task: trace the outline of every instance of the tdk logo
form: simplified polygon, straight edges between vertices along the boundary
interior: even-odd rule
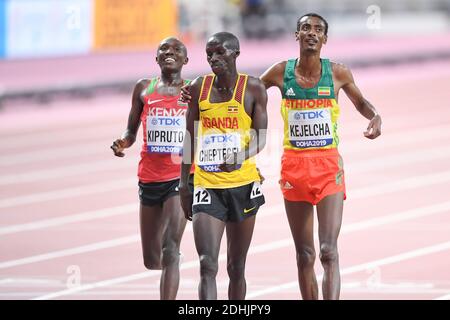
[[[319,110],[321,111],[311,111],[301,112],[297,112],[294,114],[294,118],[297,120],[308,120],[321,118],[321,119],[325,118],[323,114],[323,110]]]
[[[153,124],[151,125],[169,126],[181,126],[180,118],[167,118],[159,117],[157,118],[153,118],[151,123]]]
[[[205,144],[216,143],[226,143],[233,142],[233,136],[229,135],[224,135],[226,136],[211,136],[207,137],[204,141]]]

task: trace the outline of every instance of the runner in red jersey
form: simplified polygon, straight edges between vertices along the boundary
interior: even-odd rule
[[[143,146],[138,169],[140,208],[140,224],[143,255],[145,267],[149,269],[162,269],[160,285],[160,299],[176,299],[179,283],[179,276],[180,244],[186,223],[180,204],[178,188],[180,172],[181,154],[185,129],[185,115],[187,108],[187,104],[180,101],[180,88],[188,82],[180,77],[182,68],[188,61],[186,48],[182,42],[175,38],[166,38],[159,44],[156,60],[161,70],[160,77],[139,80],[135,86],[133,93],[131,110],[129,114],[127,128],[120,139],[115,140],[111,147],[117,157],[124,157],[124,149],[130,147],[135,141],[141,121],[143,126]]]

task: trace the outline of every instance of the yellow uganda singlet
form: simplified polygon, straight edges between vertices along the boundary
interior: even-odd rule
[[[196,187],[224,189],[237,187],[249,184],[255,181],[260,181],[255,162],[253,158],[248,159],[243,162],[239,169],[231,172],[224,172],[219,169],[219,165],[223,163],[229,154],[243,150],[249,144],[251,136],[250,133],[252,120],[246,112],[244,108],[244,99],[248,76],[243,74],[239,74],[234,90],[232,99],[226,102],[210,103],[210,94],[215,75],[211,74],[204,77],[200,93],[199,104],[199,119],[197,144],[196,149],[194,183]]]

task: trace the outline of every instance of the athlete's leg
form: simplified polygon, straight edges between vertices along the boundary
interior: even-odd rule
[[[285,207],[291,232],[295,243],[298,274],[298,279],[302,298],[306,300],[318,300],[318,287],[316,277],[314,271],[315,254],[313,230],[314,212],[312,203],[306,202],[296,202],[285,200]]]
[[[256,215],[247,218],[241,222],[229,222],[226,224],[227,242],[227,269],[230,280],[228,291],[228,296],[230,300],[244,300],[246,293],[245,266],[247,254],[251,241],[253,233]]]
[[[216,277],[218,270],[218,256],[220,248],[220,244],[223,234],[225,226],[224,222],[205,213],[199,213],[193,214],[193,228],[195,244],[200,261],[200,273],[199,296],[199,300],[213,300],[217,299]]]
[[[163,208],[163,214],[169,220],[163,236],[162,251],[162,270],[160,286],[160,295],[162,300],[172,300],[176,298],[179,285],[180,274],[179,270],[180,248],[181,239],[187,222],[182,211],[180,204],[179,195],[169,197],[164,203]]]
[[[148,206],[141,203],[140,206],[140,221],[141,239],[144,263],[145,267],[153,270],[162,268],[161,261],[162,238],[165,227],[168,221],[164,221],[164,217],[162,208],[159,204],[152,206]]]
[[[340,192],[326,197],[320,201],[317,205],[319,227],[320,259],[324,269],[324,275],[322,284],[323,298],[328,300],[331,299],[339,299],[340,289],[340,280],[339,261],[337,245],[337,241],[341,226],[343,210],[343,205],[344,193]]]

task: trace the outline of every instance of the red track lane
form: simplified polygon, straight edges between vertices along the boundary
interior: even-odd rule
[[[0,114],[0,139],[5,145],[0,161],[0,299],[31,299],[57,292],[56,299],[159,299],[159,272],[143,274],[137,211],[136,173],[139,145],[132,147],[124,159],[113,158],[108,145],[124,129],[128,111],[128,96],[109,96],[87,100],[59,101],[46,108],[25,110],[21,113],[10,110]],[[344,158],[348,199],[345,203],[343,226],[339,240],[340,262],[343,273],[341,299],[431,299],[450,293],[450,249],[443,248],[424,252],[417,250],[449,242],[450,221],[449,169],[450,111],[444,101],[449,101],[450,61],[385,69],[355,70],[354,75],[365,95],[380,111],[383,117],[383,135],[376,141],[366,140],[362,134],[367,124],[343,95],[340,100],[342,109],[340,150]],[[251,249],[247,263],[248,296],[252,299],[299,299],[296,272],[295,253],[277,184],[278,177],[281,124],[278,104],[280,97],[274,90],[270,90],[269,116],[273,142],[258,161],[267,181],[265,185],[266,204],[258,217]],[[178,299],[196,299],[199,278],[196,253],[190,224],[182,241],[183,265]],[[77,266],[81,272],[81,292],[66,292],[70,266]],[[218,277],[219,298],[226,299],[227,285],[226,264],[222,259]],[[410,252],[411,257],[375,267],[386,258],[398,256]],[[95,289],[82,286],[106,280],[107,285]],[[316,266],[317,274],[322,274],[322,269],[317,259]],[[363,264],[362,269],[352,269]]]

